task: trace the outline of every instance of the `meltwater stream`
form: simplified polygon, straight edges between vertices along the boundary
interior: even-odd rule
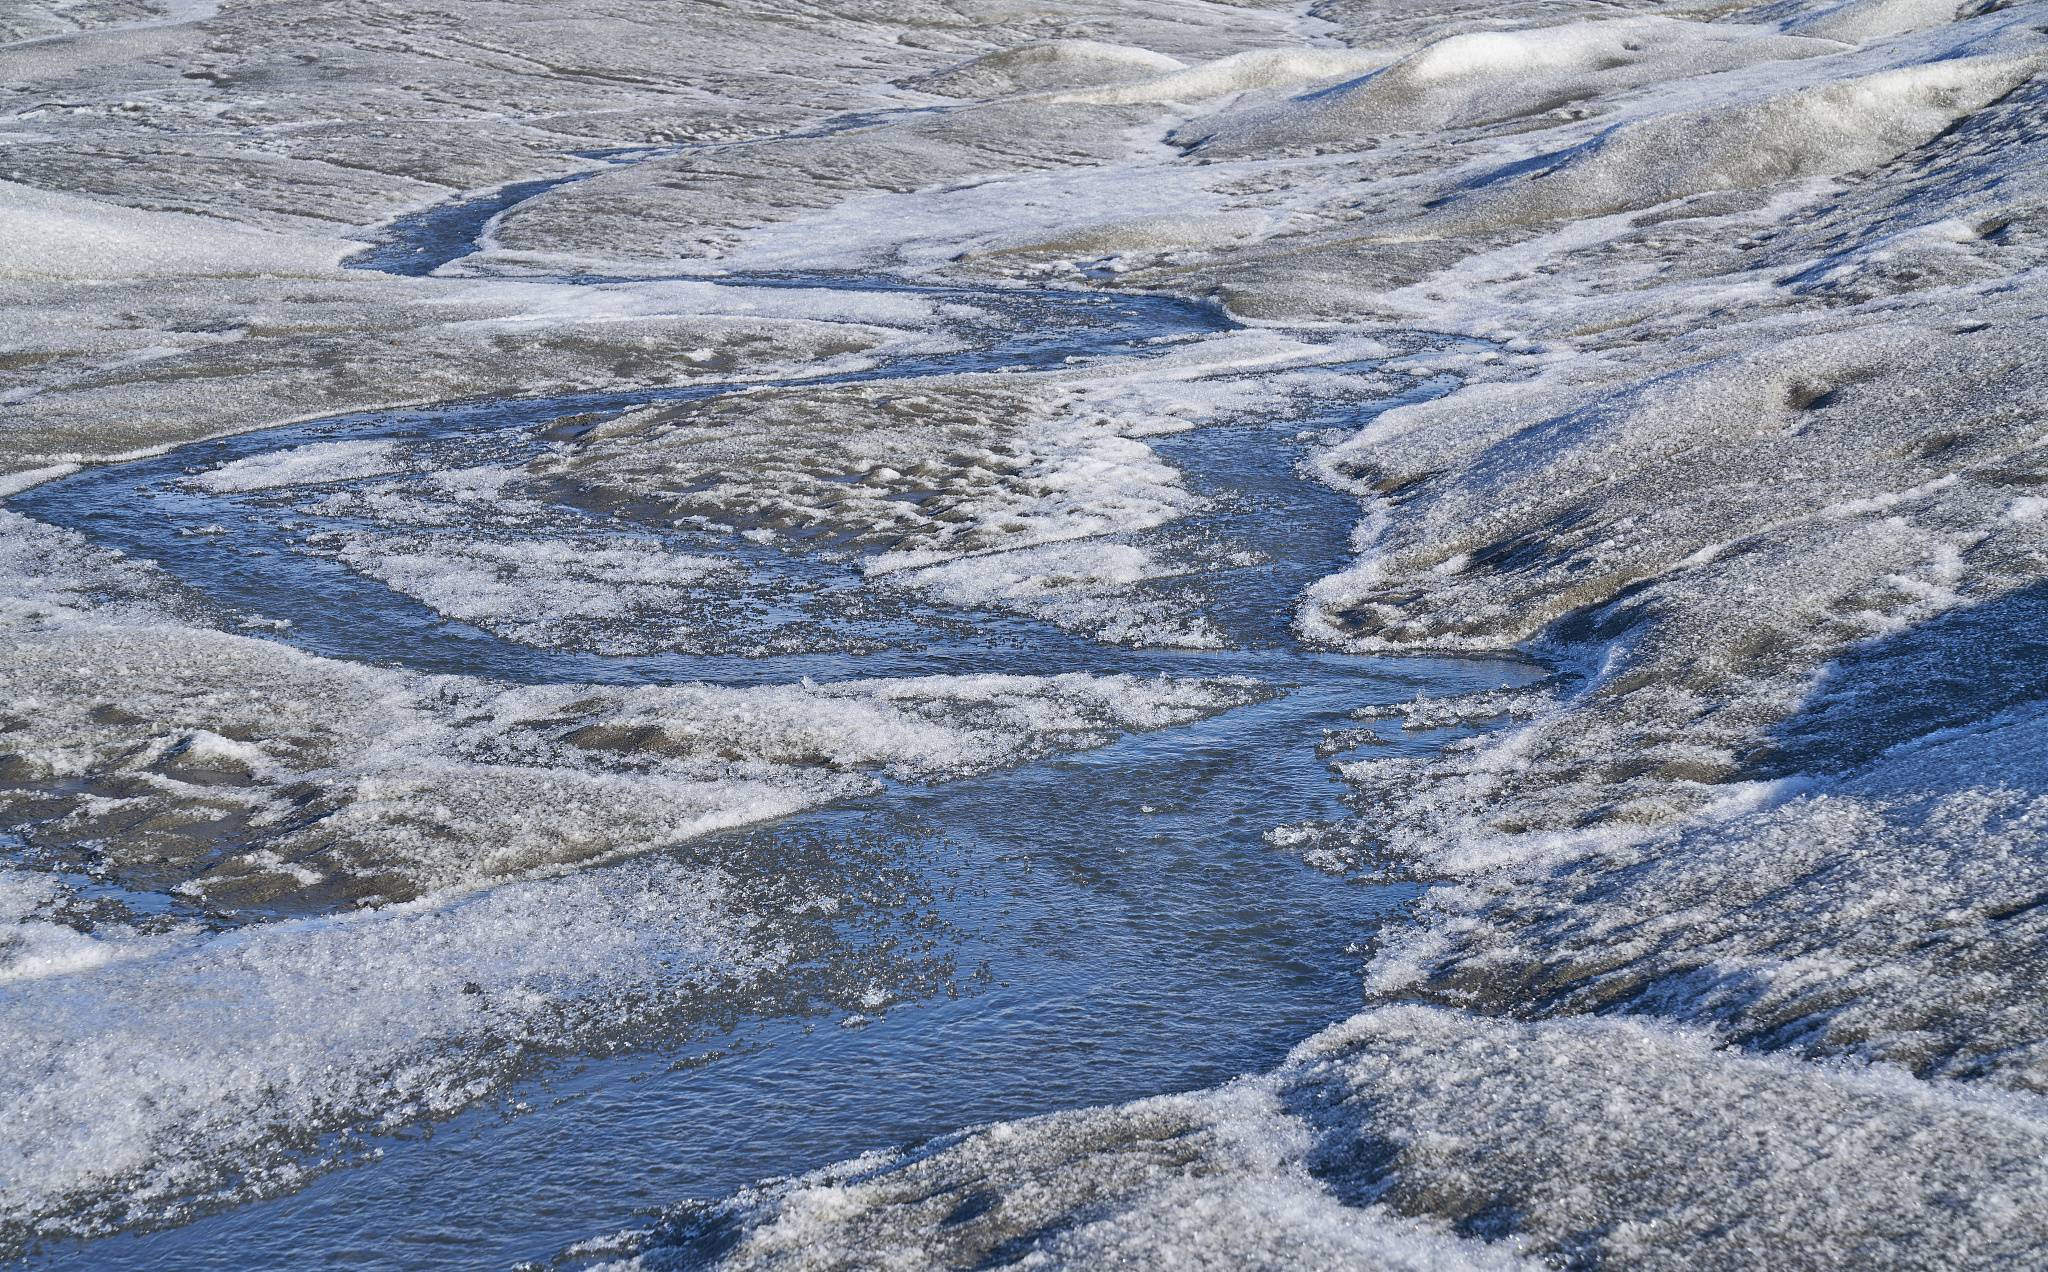
[[[1325,741],[1360,729],[1359,708],[1530,681],[1539,671],[1513,661],[1355,658],[1298,648],[1289,621],[1303,587],[1346,563],[1356,504],[1301,473],[1303,427],[1355,426],[1385,403],[1191,431],[1153,443],[1211,503],[1174,533],[1200,534],[1244,551],[1190,592],[1233,647],[1205,652],[1104,645],[1018,615],[947,610],[912,598],[887,611],[803,616],[816,650],[758,656],[722,649],[613,656],[530,646],[451,620],[314,550],[320,534],[357,523],[309,510],[303,492],[214,493],[189,482],[191,473],[320,441],[393,441],[418,472],[484,460],[514,467],[565,444],[553,426],[564,418],[777,385],[769,382],[497,399],[330,418],[189,446],[155,458],[87,470],[9,500],[9,507],[160,564],[224,625],[275,623],[275,637],[324,656],[527,683],[765,683],[938,673],[1247,675],[1266,683],[1270,697],[1220,716],[978,778],[931,786],[893,784],[876,795],[721,837],[728,856],[776,863],[858,847],[919,879],[941,974],[921,994],[863,1014],[767,1011],[619,1054],[566,1059],[493,1102],[437,1126],[374,1139],[374,1160],[317,1176],[301,1190],[156,1229],[37,1251],[45,1266],[225,1268],[254,1266],[495,1267],[550,1258],[582,1238],[638,1225],[656,1208],[986,1121],[1201,1086],[1271,1065],[1297,1040],[1358,1006],[1359,945],[1414,897],[1414,886],[1348,883],[1316,873],[1266,842],[1272,828],[1345,816]],[[1169,337],[1199,337],[1228,325],[1211,307],[1167,298],[1016,289],[912,289],[966,302],[986,315],[959,330],[966,349],[798,383],[809,386],[1143,357]],[[613,522],[601,513],[558,507],[536,531],[659,537],[665,547],[735,560],[753,593],[830,598],[864,586],[856,561],[764,548],[712,531]],[[1428,749],[1446,738],[1383,726],[1371,744],[1390,753]],[[807,277],[734,283],[895,288],[889,280]]]

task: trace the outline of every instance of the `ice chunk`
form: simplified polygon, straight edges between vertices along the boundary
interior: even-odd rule
[[[402,470],[398,445],[388,442],[336,441],[316,443],[241,459],[195,474],[190,483],[213,493],[242,493],[311,484],[350,481],[393,473]]]
[[[476,624],[508,638],[543,647],[590,647],[606,652],[665,646],[687,635],[682,602],[694,585],[734,570],[731,561],[666,552],[658,544],[621,537],[589,542],[563,538],[521,541],[471,540],[448,534],[429,538],[356,534],[347,536],[337,552],[342,561],[425,603],[443,615]],[[617,628],[653,626],[643,640]]]

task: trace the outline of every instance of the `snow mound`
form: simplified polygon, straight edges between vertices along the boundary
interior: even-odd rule
[[[1644,17],[1520,31],[1466,33],[1441,40],[1372,74],[1304,96],[1181,130],[1180,140],[1201,144],[1205,155],[1254,156],[1277,150],[1359,146],[1386,134],[1470,126],[1554,110],[1606,94],[1664,80],[1725,70],[1758,62],[1810,57],[1841,51],[1834,42],[1781,35],[1767,28]]]
[[[1436,218],[1438,226],[1466,233],[1643,208],[1706,191],[1763,187],[1846,173],[1882,163],[1935,137],[1963,117],[2001,98],[2029,80],[2045,64],[2041,54],[1964,57],[1908,66],[1727,106],[1666,114],[1623,123],[1536,166],[1523,161],[1504,167],[1449,204]]]
[[[1384,62],[1384,54],[1369,50],[1312,49],[1275,49],[1239,53],[1136,83],[1067,94],[1057,99],[1061,104],[1130,105],[1194,102],[1261,89],[1285,88],[1360,74]]]
[[[917,88],[951,97],[988,98],[1018,93],[1090,88],[1181,71],[1186,65],[1178,59],[1143,48],[1083,39],[1061,39],[1031,43],[989,54],[912,81]]]

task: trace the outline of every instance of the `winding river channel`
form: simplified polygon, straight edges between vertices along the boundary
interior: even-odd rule
[[[1355,657],[1302,648],[1291,624],[1303,588],[1348,563],[1357,502],[1308,476],[1302,434],[1357,427],[1389,403],[1284,409],[1284,419],[1198,428],[1150,443],[1207,503],[1175,528],[1242,549],[1200,581],[1204,616],[1229,641],[1219,650],[1136,648],[1100,642],[1024,616],[950,609],[912,598],[881,614],[826,615],[847,639],[807,652],[592,653],[527,645],[446,616],[308,546],[359,524],[264,492],[208,491],[190,473],[322,442],[393,442],[416,471],[483,463],[517,467],[559,445],[562,419],[767,387],[916,379],[974,371],[1030,372],[1140,358],[1232,325],[1213,306],[1169,297],[1036,289],[918,287],[877,277],[734,277],[733,285],[889,290],[960,302],[956,352],[904,357],[829,378],[488,399],[320,419],[186,446],[155,457],[87,469],[9,500],[10,508],[159,564],[227,627],[253,616],[275,624],[274,638],[327,657],[521,683],[758,684],[943,673],[1245,675],[1269,685],[1270,696],[1211,718],[963,781],[889,785],[878,793],[728,836],[771,854],[798,843],[874,845],[922,882],[949,975],[928,993],[861,1020],[774,1011],[668,1045],[565,1059],[503,1099],[429,1128],[377,1138],[372,1161],[320,1175],[299,1191],[150,1232],[42,1251],[44,1265],[153,1266],[498,1266],[552,1258],[580,1239],[641,1224],[659,1206],[997,1119],[1202,1086],[1270,1065],[1303,1036],[1357,1008],[1362,944],[1414,899],[1416,885],[1350,882],[1316,872],[1268,842],[1273,828],[1346,817],[1329,738],[1367,728],[1379,753],[1416,753],[1455,736],[1359,718],[1360,708],[1528,682],[1541,670],[1511,661]],[[665,548],[734,562],[753,594],[847,595],[865,586],[857,557],[781,551],[709,529],[614,523],[605,512],[563,506],[530,531],[657,536]],[[422,274],[468,250],[490,216],[550,185],[533,182],[401,221],[358,265]]]

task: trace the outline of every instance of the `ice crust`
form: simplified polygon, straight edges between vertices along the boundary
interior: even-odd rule
[[[1375,970],[1374,985],[1388,992],[1423,992],[1448,1002],[1545,1014],[1616,1012],[1678,1018],[1760,1049],[1885,1062],[1919,1074],[2038,1091],[2048,1087],[2042,1051],[2043,1015],[2032,971],[2042,951],[2038,882],[2047,807],[2040,796],[2043,714],[2033,707],[1897,748],[1852,775],[1828,781],[1785,782],[1684,827],[1604,836],[1581,852],[1486,873],[1467,886],[1441,891],[1433,931],[1392,947]]]
[[[823,373],[860,364],[886,348],[915,348],[934,339],[904,329],[930,319],[922,304],[894,297],[819,298],[689,283],[574,289],[347,274],[302,282],[217,277],[15,284],[0,323],[20,360],[0,373],[4,462],[11,473],[122,456],[289,420],[371,408],[474,397],[499,390],[513,377],[529,392],[673,384],[716,379],[744,361],[750,370]]]
[[[755,542],[830,554],[863,553],[861,568],[878,585],[963,607],[1024,613],[1114,641],[1200,647],[1219,643],[1214,627],[1175,604],[1140,599],[1136,586],[1190,572],[1191,555],[1132,541],[1148,531],[1170,528],[1206,507],[1151,441],[1208,423],[1247,419],[1276,401],[1329,387],[1311,368],[1364,349],[1305,342],[1274,333],[1237,331],[1166,351],[1140,371],[1097,372],[1084,365],[1030,379],[977,374],[880,385],[797,387],[631,412],[593,424],[574,446],[533,465],[540,483],[580,505],[652,525],[696,521],[735,528]]]
[[[9,208],[8,236],[0,254],[0,280],[107,280],[166,275],[291,275],[328,273],[346,250],[340,244],[241,230],[189,215],[140,211],[10,182],[0,182],[0,196]]]
[[[1226,643],[1209,623],[1180,614],[1174,604],[1134,602],[1129,592],[1133,585],[1174,576],[1177,571],[1148,549],[1127,543],[1107,544],[1089,541],[1057,544],[978,554],[891,575],[889,580],[959,607],[1012,609],[1094,634],[1102,639],[1143,645],[1214,649]]]
[[[315,483],[348,481],[400,471],[394,444],[381,442],[330,442],[313,444],[238,461],[202,472],[191,479],[193,484],[212,493],[242,493]]]
[[[1160,1097],[1115,1109],[1087,1110],[970,1131],[906,1159],[878,1153],[809,1176],[743,1193],[715,1206],[680,1206],[653,1229],[619,1234],[604,1244],[625,1257],[599,1266],[659,1269],[688,1266],[707,1247],[728,1246],[720,1265],[740,1268],[817,1269],[864,1263],[902,1267],[1000,1265],[1224,1268],[1314,1266],[1402,1269],[1507,1269],[1540,1266],[1453,1236],[1441,1226],[1339,1201],[1303,1165],[1316,1136],[1287,1110],[1275,1083],[1246,1081],[1210,1094]]]
[[[799,388],[632,413],[599,425],[593,443],[542,465],[539,471],[573,486],[581,502],[671,519],[699,517],[804,543],[876,550],[871,569],[883,573],[930,565],[961,554],[1032,546],[1161,524],[1196,505],[1177,474],[1120,420],[1090,412],[1073,391],[1040,383],[1014,386],[1000,377],[957,377],[925,384]]]

